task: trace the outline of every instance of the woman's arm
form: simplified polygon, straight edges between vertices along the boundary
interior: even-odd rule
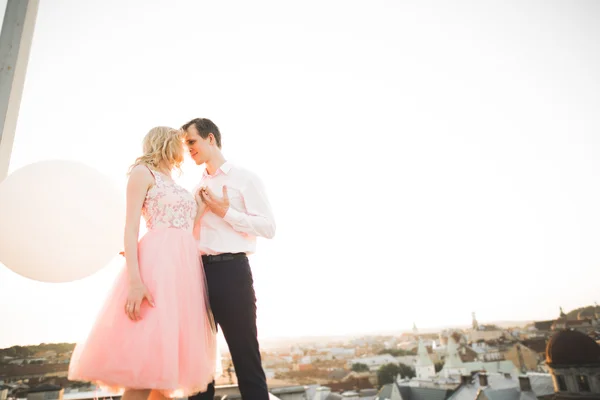
[[[200,192],[202,188],[195,189],[194,197],[198,205],[198,207],[194,222],[193,235],[196,240],[199,240],[200,236],[200,231],[201,227],[200,223],[201,219],[207,208],[206,203],[202,199]]]
[[[127,186],[127,195],[126,220],[124,234],[124,245],[126,262],[129,281],[129,294],[126,306],[126,312],[132,320],[140,319],[139,312],[143,298],[147,299],[152,306],[153,302],[152,296],[148,292],[142,280],[139,268],[138,251],[139,229],[142,207],[148,190],[155,181],[149,169],[144,166],[136,166],[131,172]]]

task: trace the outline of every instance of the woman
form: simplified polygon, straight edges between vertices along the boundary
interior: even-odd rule
[[[144,400],[150,397],[183,397],[202,392],[215,377],[217,364],[216,331],[210,314],[203,270],[196,245],[197,227],[206,207],[198,196],[194,196],[173,181],[171,175],[173,170],[179,168],[184,158],[182,132],[166,127],[155,127],[147,134],[143,143],[143,155],[137,159],[131,168],[127,188],[127,207],[124,239],[126,266],[119,276],[86,341],[76,347],[72,356],[69,372],[69,380],[89,381],[115,390],[124,389],[123,400]],[[145,219],[148,232],[138,241],[140,216]]]

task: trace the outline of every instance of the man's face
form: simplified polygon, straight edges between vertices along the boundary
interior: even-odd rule
[[[210,158],[212,151],[212,146],[211,142],[214,142],[214,136],[209,133],[209,137],[205,139],[201,137],[195,126],[191,125],[186,131],[186,138],[185,142],[191,157],[197,165],[201,165],[207,162]]]

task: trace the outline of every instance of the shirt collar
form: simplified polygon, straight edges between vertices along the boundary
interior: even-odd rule
[[[228,174],[232,167],[233,167],[232,163],[225,161],[217,170],[213,176],[217,176],[222,173],[227,174]],[[206,167],[203,173],[203,174],[204,179],[205,178],[210,176],[207,171]]]
[[[225,161],[225,163],[221,165],[222,166],[218,169],[227,175],[233,166],[231,162]]]

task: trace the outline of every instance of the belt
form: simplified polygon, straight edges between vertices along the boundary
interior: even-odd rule
[[[224,254],[212,255],[202,255],[202,260],[203,264],[207,264],[226,261],[230,261],[232,260],[244,258],[246,257],[246,253],[222,253]]]

